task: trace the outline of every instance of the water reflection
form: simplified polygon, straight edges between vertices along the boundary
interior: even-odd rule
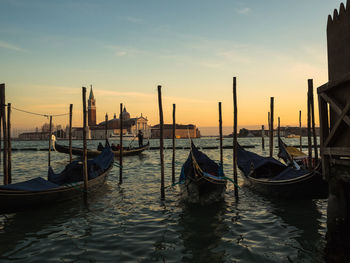
[[[323,214],[318,210],[315,200],[273,200],[272,208],[271,212],[281,218],[286,225],[287,226],[291,226],[297,228],[290,230],[290,238],[295,240],[300,246],[298,256],[301,259],[306,257],[313,261],[322,260],[322,249],[324,241],[323,239],[324,231],[321,218]],[[317,255],[317,260],[315,255]]]
[[[31,254],[50,253],[50,245],[56,244],[60,242],[74,243],[74,239],[87,237],[91,236],[91,228],[88,216],[92,214],[93,217],[98,217],[97,213],[90,209],[101,198],[108,189],[105,185],[100,188],[101,191],[93,192],[89,193],[87,205],[83,202],[83,198],[78,197],[77,199],[48,206],[29,208],[17,213],[0,215],[0,258],[1,262],[25,259],[26,262],[30,262],[27,257]],[[60,253],[55,253],[56,256]]]
[[[72,218],[72,215],[78,215],[83,204],[79,201],[52,206],[54,207],[47,207],[40,209],[29,210],[12,214],[2,215],[0,221],[0,253],[2,260],[18,259],[24,251],[22,251],[30,247],[39,240],[44,238],[44,239],[61,231],[64,224]]]
[[[224,262],[225,250],[219,249],[219,245],[224,234],[228,232],[228,227],[224,219],[227,204],[225,201],[218,203],[209,206],[205,206],[182,204],[182,209],[183,211],[180,215],[179,223],[180,229],[180,236],[183,242],[184,248],[183,252],[182,262]]]
[[[225,202],[209,207],[188,206],[179,202],[178,190],[168,187],[166,193],[166,201],[159,206],[159,150],[149,150],[138,156],[131,156],[123,159],[123,184],[119,185],[119,170],[116,166],[109,175],[105,189],[89,199],[89,208],[84,207],[81,199],[75,202],[11,215],[6,219],[0,216],[0,262],[59,262],[232,262],[322,262],[321,253],[324,246],[324,235],[326,224],[326,204],[322,202],[297,202],[273,200],[252,192],[250,188],[242,187],[239,191],[239,203],[234,200],[233,185],[228,185]],[[14,180],[18,182],[38,176],[47,174],[47,152],[36,151],[30,152],[18,152],[13,155]],[[55,171],[61,171],[68,160],[67,155],[53,152],[51,156]],[[181,168],[188,155],[188,150],[176,150],[176,175],[180,173]],[[171,150],[165,150],[166,186],[171,185]],[[232,149],[226,149],[224,153],[225,172],[229,177],[232,173]],[[214,139],[201,139],[197,142],[202,146],[217,146],[219,142]],[[46,142],[16,142],[18,147],[27,148],[32,144],[47,147]],[[240,143],[260,145],[260,138],[246,138]],[[205,151],[213,160],[219,158],[217,149]],[[177,146],[188,147],[188,140],[177,140]],[[171,146],[171,140],[165,140],[165,147]],[[261,150],[260,146],[252,149],[259,154]],[[158,140],[153,140],[150,146],[157,146]],[[225,144],[232,144],[232,139],[225,139]],[[244,182],[239,175],[239,186]],[[81,142],[73,142],[81,147]]]

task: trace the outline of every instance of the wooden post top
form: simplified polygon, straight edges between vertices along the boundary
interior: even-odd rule
[[[339,12],[336,8],[333,13],[333,18],[330,14],[328,17],[327,28],[327,38],[328,60],[328,65],[329,81],[337,81],[343,78],[349,72],[350,66],[350,4],[350,0],[348,0],[346,6],[342,3],[340,5]]]

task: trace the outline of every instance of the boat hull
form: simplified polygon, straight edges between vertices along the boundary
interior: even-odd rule
[[[328,184],[322,178],[321,174],[314,172],[310,172],[310,173],[298,178],[288,180],[272,181],[261,179],[257,179],[250,176],[245,177],[245,183],[249,185],[253,189],[261,194],[266,195],[272,197],[288,199],[324,199],[328,198]]]
[[[24,191],[8,190],[0,189],[0,214],[14,212],[30,208],[37,207],[41,207],[47,205],[49,205],[83,197],[84,187],[84,182],[75,183],[44,191]],[[97,177],[88,181],[88,193],[92,193],[99,190],[105,183],[109,172],[113,166],[113,162],[112,165],[103,173]]]
[[[226,184],[216,184],[212,182],[205,180],[206,179],[196,180],[197,181],[187,178],[184,183],[180,185],[182,199],[186,202],[193,204],[207,205],[224,200],[224,197],[226,189]]]

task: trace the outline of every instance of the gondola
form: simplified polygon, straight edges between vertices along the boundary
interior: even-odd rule
[[[237,158],[237,163],[244,176],[245,182],[258,192],[268,196],[280,198],[303,199],[324,199],[328,197],[328,185],[322,178],[320,170],[320,165],[313,170],[310,170],[288,166],[271,157],[263,157],[246,150],[239,146],[238,145]]]
[[[77,160],[67,165],[61,173],[57,174],[54,173],[51,167],[49,167],[48,180],[41,177],[37,177],[33,179],[22,182],[0,186],[0,213],[16,212],[16,211],[31,207],[39,207],[78,198],[83,195],[84,187],[82,162]],[[114,161],[114,157],[110,147],[107,145],[100,155],[93,159],[88,161],[88,192],[94,192],[104,184],[107,178],[108,173],[112,169]]]
[[[123,156],[126,156],[137,155],[141,153],[149,147],[149,141],[144,145],[140,147],[131,148],[129,147],[123,147]],[[69,154],[69,146],[62,145],[58,144],[55,140],[54,145],[54,149],[58,152]],[[87,152],[87,156],[89,157],[93,157],[98,156],[101,152],[100,150],[96,150],[88,149]],[[72,153],[73,155],[82,156],[83,154],[83,150],[82,148],[72,147]],[[114,156],[119,156],[121,151],[117,150],[112,150]]]
[[[196,148],[191,140],[191,150],[187,159],[182,168],[179,182],[180,184],[181,193],[183,200],[189,203],[197,203],[203,205],[208,205],[223,200],[226,188],[227,181],[223,173],[222,167]]]

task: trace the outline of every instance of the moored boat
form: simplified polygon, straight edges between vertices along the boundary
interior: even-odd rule
[[[140,147],[131,148],[129,147],[123,147],[123,156],[126,156],[137,155],[141,153],[145,150],[149,148],[149,141],[144,145]],[[69,146],[62,145],[58,144],[55,140],[54,149],[58,152],[69,154]],[[98,156],[101,152],[100,150],[96,149],[97,150],[88,149],[87,152],[87,156],[89,157],[93,157]],[[83,149],[81,148],[76,147],[72,147],[72,153],[73,155],[82,156],[83,154]],[[121,151],[117,150],[112,150],[114,156],[119,156]]]
[[[247,184],[260,193],[273,197],[297,199],[322,199],[328,197],[328,184],[323,180],[319,168],[315,169],[316,170],[298,169],[286,165],[271,157],[263,157],[246,150],[239,146],[237,153],[237,160],[238,166],[242,172],[245,180]]]
[[[73,161],[72,163],[68,164],[62,172],[58,174],[54,173],[51,167],[49,169],[48,176],[48,180],[41,177],[37,177],[33,179],[22,182],[0,186],[0,213],[14,212],[18,210],[33,207],[41,207],[45,205],[51,205],[55,203],[71,200],[83,195],[84,188],[83,175],[83,166],[81,161]],[[88,160],[88,191],[93,192],[102,186],[106,181],[108,173],[112,169],[114,161],[114,156],[109,146],[106,146],[99,156],[91,160]]]
[[[198,203],[202,205],[206,205],[223,200],[226,188],[227,181],[223,173],[222,166],[213,161],[206,155],[197,149],[195,145],[191,141],[191,150],[187,159],[182,168],[180,179],[180,187],[183,200],[189,203]]]

